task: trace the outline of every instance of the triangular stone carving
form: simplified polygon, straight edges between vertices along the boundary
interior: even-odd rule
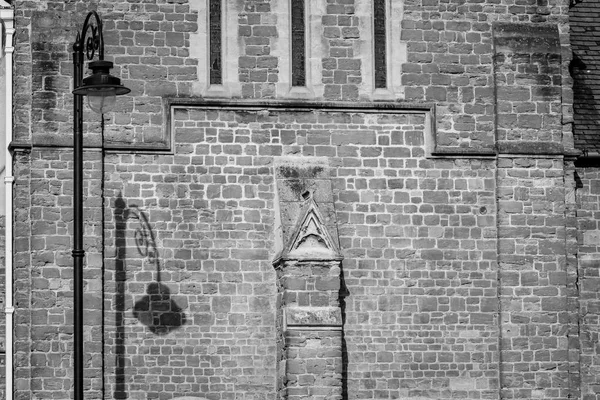
[[[5,8],[12,8],[11,4],[10,4],[3,0],[0,0],[0,8],[4,9]]]
[[[326,260],[341,259],[342,257],[336,243],[332,238],[324,223],[324,220],[315,201],[311,196],[305,203],[301,216],[298,220],[289,240],[282,253],[282,258],[293,259],[313,259]]]

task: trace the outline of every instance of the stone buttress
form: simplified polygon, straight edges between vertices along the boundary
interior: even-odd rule
[[[329,183],[327,179],[318,179],[320,174],[327,173],[328,168],[297,166],[277,166],[279,201],[279,207],[284,244],[273,263],[277,272],[278,302],[278,358],[277,379],[278,399],[310,398],[315,399],[341,399],[343,390],[342,327],[342,311],[340,304],[341,263],[342,259],[336,237],[331,232],[337,232],[334,226],[327,226],[331,220],[325,217],[315,199],[323,195]],[[323,208],[333,212],[332,203],[324,201]],[[331,193],[331,187],[322,200],[327,200]],[[297,216],[295,225],[289,224]],[[317,193],[316,187],[320,187],[321,193]],[[330,217],[335,214],[325,214]]]

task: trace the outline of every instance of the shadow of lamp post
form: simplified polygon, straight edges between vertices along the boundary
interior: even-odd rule
[[[111,111],[115,104],[115,96],[128,94],[131,90],[121,85],[120,79],[108,74],[114,63],[104,60],[104,45],[102,27],[102,22],[96,11],[90,11],[86,17],[81,31],[77,33],[76,41],[73,45],[73,76],[74,114],[73,129],[74,133],[73,146],[74,155],[73,192],[73,205],[74,209],[73,222],[73,243],[74,289],[74,396],[74,400],[84,400],[83,391],[84,370],[83,355],[83,272],[85,252],[83,246],[83,97],[87,96],[89,105],[92,110],[100,114]],[[89,68],[93,71],[90,76],[83,78],[84,55],[89,61]],[[99,60],[92,61],[97,51]]]

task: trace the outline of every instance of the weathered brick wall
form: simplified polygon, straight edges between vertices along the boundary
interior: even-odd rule
[[[272,15],[271,1],[248,1],[239,15],[239,34],[243,43],[238,65],[239,71],[239,80],[242,84],[242,96],[246,98],[275,98],[278,69],[278,59],[272,55],[272,41],[278,34],[276,24],[276,20]]]
[[[215,118],[218,112],[199,112],[175,114],[176,124],[182,128],[175,133],[178,149],[174,155],[111,155],[106,158],[105,186],[107,201],[105,212],[107,224],[104,232],[107,242],[105,289],[107,319],[105,351],[106,356],[107,396],[117,398],[157,398],[163,393],[173,396],[210,394],[213,398],[266,398],[275,391],[275,287],[269,249],[272,245],[273,178],[267,167],[243,152],[241,144],[234,144],[234,131],[226,127],[225,117],[212,125],[206,117]],[[256,154],[257,145],[248,145],[250,154]],[[192,129],[197,123],[206,127]],[[141,223],[146,216],[149,225]]]
[[[563,147],[561,118],[563,110],[561,101],[562,87],[561,52],[558,29],[556,25],[536,26],[521,24],[498,23],[494,25],[494,74],[496,85],[497,111],[497,146],[502,153],[516,153],[545,154],[560,153]]]
[[[569,314],[567,306],[567,290],[564,168],[562,159],[536,159],[516,157],[500,159],[498,167],[499,229],[499,248],[502,340],[501,344],[503,396],[507,398],[564,398],[570,395],[569,372]]]
[[[23,67],[16,71],[16,140],[69,144],[71,100],[69,94],[71,44],[87,10],[96,9],[103,16],[107,59],[115,61],[115,73],[123,78],[132,90],[132,95],[118,99],[119,112],[106,116],[105,140],[108,145],[121,146],[130,144],[165,145],[162,97],[203,96],[206,77],[200,73],[206,70],[200,49],[206,50],[205,38],[197,33],[206,21],[198,21],[199,15],[206,16],[205,4],[198,0],[157,0],[140,3],[121,1],[107,2],[17,1],[17,45],[16,62]],[[566,5],[559,2],[531,5],[485,3],[459,6],[417,1],[407,3],[402,10],[394,13],[391,23],[402,25],[401,42],[391,44],[407,50],[390,68],[402,71],[403,94],[395,93],[397,97],[412,101],[436,103],[438,108],[438,144],[446,146],[490,151],[494,146],[494,94],[492,28],[494,22],[540,23],[558,27],[562,47],[568,46]],[[278,39],[288,27],[279,24],[271,2],[250,0],[242,2],[227,0],[228,13],[238,13],[238,26],[228,26],[232,34],[227,63],[237,65],[237,76],[229,76],[218,95],[263,99],[279,96],[275,85],[290,71],[281,69],[281,51],[276,54],[274,47],[290,47]],[[369,13],[356,15],[357,8],[366,6],[356,1],[339,0],[327,3],[321,20],[322,40],[308,46],[320,48],[323,54],[313,54],[321,68],[320,89],[314,91],[314,100],[370,100],[372,93],[364,89],[371,87],[372,71],[364,71],[361,59],[372,33],[366,30]],[[98,144],[97,125],[90,123],[88,143]],[[569,52],[565,51],[563,63],[568,61]],[[96,121],[91,116],[85,121]]]
[[[599,318],[600,304],[600,291],[598,290],[600,283],[600,226],[598,222],[598,210],[600,191],[600,177],[598,168],[591,166],[583,167],[577,168],[578,179],[577,200],[578,253],[579,299],[580,330],[579,334],[581,381],[581,398],[586,400],[597,398],[600,387],[600,322]]]
[[[345,302],[346,385],[351,398],[410,396],[490,396],[498,390],[497,369],[498,336],[495,243],[494,161],[424,160],[425,115],[270,111],[233,111],[203,110],[196,107],[174,111],[176,151],[174,155],[108,155],[104,162],[105,256],[104,295],[106,307],[104,334],[105,396],[142,398],[149,393],[192,394],[210,393],[224,397],[234,392],[269,398],[275,389],[275,274],[271,264],[273,249],[274,155],[327,156],[330,160],[348,296]],[[21,222],[19,239],[40,242],[33,255],[18,265],[43,262],[46,279],[29,277],[20,282],[31,303],[18,312],[21,330],[36,311],[36,322],[18,344],[22,356],[27,357],[27,343],[42,347],[44,352],[30,359],[34,366],[19,360],[19,394],[42,398],[67,387],[55,376],[69,364],[68,350],[60,340],[66,312],[58,289],[48,290],[70,276],[67,244],[59,252],[42,231]],[[38,225],[64,230],[68,219],[63,214],[58,225],[43,222],[57,217],[47,209],[70,213],[68,192],[58,170],[68,168],[69,153],[33,151],[36,175],[18,185],[26,196],[19,204],[39,209]],[[91,190],[99,180],[96,153],[90,153]],[[101,289],[91,275],[88,284],[91,297]],[[142,213],[147,216],[150,230],[143,230]],[[140,246],[150,236],[157,247]],[[176,319],[161,320],[161,310]],[[99,214],[90,214],[89,221],[101,221]],[[49,379],[31,379],[42,371]],[[156,290],[158,282],[169,290]],[[61,240],[52,230],[52,240]],[[93,202],[86,212],[97,209]],[[159,319],[148,323],[148,315]]]
[[[112,2],[17,1],[17,38],[15,96],[16,189],[15,193],[16,398],[61,398],[71,386],[71,159],[71,143],[70,46],[87,10],[96,8],[103,17],[107,57],[133,93],[118,100],[118,112],[105,116],[103,128],[91,113],[85,116],[86,168],[86,349],[86,383],[90,398],[170,398],[187,395],[215,398],[273,399],[276,393],[278,338],[276,273],[271,263],[277,251],[275,165],[278,156],[327,158],[332,195],[328,212],[334,212],[343,256],[342,308],[344,315],[342,384],[347,398],[567,398],[578,393],[577,311],[573,238],[572,166],[562,158],[570,147],[569,81],[564,77],[569,59],[566,5],[555,0],[524,5],[519,1],[452,4],[426,0],[407,2],[392,22],[400,25],[407,63],[392,66],[401,69],[404,99],[411,102],[370,109],[364,104],[372,100],[361,50],[371,40],[356,0],[333,0],[326,3],[321,20],[320,89],[313,91],[312,103],[251,103],[282,96],[276,85],[282,78],[280,36],[287,27],[279,25],[274,0],[227,1],[227,10],[236,14],[230,36],[235,75],[228,75],[219,94],[245,98],[243,103],[204,102],[197,98],[207,94],[199,46],[204,2],[197,0],[116,1]],[[598,324],[593,310],[584,320],[582,339],[582,392],[590,398],[598,393],[593,335]],[[508,22],[526,43],[524,50],[510,44],[497,53],[492,42]],[[581,308],[595,310],[593,268],[579,266],[590,277]],[[551,39],[527,42],[524,24],[534,24]],[[436,154],[469,154],[476,158],[427,158],[431,150]],[[530,43],[545,57],[527,54]],[[336,108],[326,101],[349,100]],[[520,147],[520,141],[548,145]],[[514,145],[498,147],[497,138]],[[519,112],[513,125],[503,123]],[[108,152],[98,152],[103,139]]]
[[[497,105],[497,147],[500,154],[497,163],[498,234],[498,261],[499,265],[501,390],[501,398],[564,398],[578,394],[578,370],[571,367],[571,357],[577,357],[577,340],[568,340],[578,333],[573,321],[578,310],[569,304],[569,272],[573,265],[574,251],[570,245],[567,228],[568,206],[572,207],[572,199],[568,205],[567,193],[572,187],[572,180],[565,180],[567,165],[563,156],[574,147],[566,133],[570,128],[562,101],[564,80],[561,40],[557,26],[498,23],[494,25],[494,65]]]
[[[184,171],[213,172],[196,177],[204,184],[197,188],[200,197],[190,214],[233,218],[232,228],[245,225],[246,207],[271,208],[274,188],[271,180],[274,155],[326,156],[330,159],[336,213],[340,231],[340,244],[345,257],[343,266],[347,290],[351,294],[346,301],[346,344],[349,357],[347,368],[348,393],[355,398],[428,395],[451,396],[458,393],[489,396],[497,390],[497,280],[495,258],[495,228],[494,163],[478,161],[423,161],[425,121],[423,114],[384,114],[271,111],[243,112],[191,109],[175,111],[175,140],[178,145],[176,156]],[[130,173],[122,190],[135,186],[134,194],[147,185],[149,198],[143,202],[172,208],[174,200],[160,199],[166,193],[190,202],[188,184],[171,183],[163,191],[156,182],[131,182]],[[145,159],[146,169],[166,168],[163,157],[155,160]],[[267,287],[274,291],[273,272],[261,269]],[[266,201],[254,199],[261,191],[253,188],[252,181],[262,184]],[[262,245],[273,246],[272,228],[265,226],[268,242]],[[235,172],[243,174],[244,187],[236,184]],[[273,215],[261,210],[265,223],[272,223]],[[436,369],[446,362],[447,374]],[[229,207],[237,207],[238,221],[236,225],[235,212]],[[273,255],[265,251],[263,262]],[[473,363],[477,364],[476,371],[468,371]],[[207,207],[206,211],[196,210],[198,206]],[[244,242],[239,239],[232,246]],[[465,367],[450,368],[454,364]]]
[[[32,289],[29,268],[31,255],[30,251],[31,233],[30,227],[31,223],[29,209],[31,193],[29,188],[30,162],[29,154],[17,152],[14,159],[15,163],[14,174],[15,178],[14,187],[14,198],[15,204],[21,207],[15,207],[14,216],[14,258],[13,262],[14,270],[14,303],[15,307],[14,320],[14,335],[15,339],[14,348],[15,360],[14,375],[15,399],[31,398],[30,393],[32,372],[30,359],[31,347],[31,333],[33,329],[30,310],[32,305],[31,296]],[[21,397],[18,393],[19,390],[25,393]]]
[[[45,149],[16,153],[15,184],[15,225],[14,230],[15,328],[14,332],[15,350],[15,399],[37,399],[60,398],[71,388],[72,366],[71,360],[72,348],[70,342],[73,333],[72,314],[72,290],[71,225],[73,217],[72,210],[72,152]],[[84,277],[86,285],[84,331],[87,386],[90,398],[100,398],[103,384],[102,367],[103,316],[102,275],[103,254],[101,177],[102,169],[100,152],[87,152],[85,160],[84,210],[86,225],[85,247],[87,251]]]
[[[350,295],[346,300],[347,317],[345,328],[349,358],[348,381],[350,398],[374,398],[413,397],[418,398],[495,397],[498,390],[498,349],[496,236],[494,163],[477,161],[422,160],[400,155],[407,147],[413,150],[409,154],[418,156],[422,139],[410,128],[401,135],[393,134],[389,145],[381,149],[389,157],[365,158],[353,168],[344,168],[338,173],[341,247],[345,252],[345,279]],[[375,161],[379,166],[372,174],[365,171],[374,168]]]

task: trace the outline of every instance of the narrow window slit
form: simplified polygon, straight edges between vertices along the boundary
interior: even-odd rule
[[[387,88],[386,36],[386,0],[374,0],[374,12],[373,16],[374,20],[374,52],[375,86],[376,89],[383,88],[383,89]]]
[[[305,0],[291,0],[291,12],[292,36],[291,40],[292,66],[292,86],[306,86],[306,72],[305,33]]]
[[[209,35],[210,45],[210,56],[209,63],[210,77],[209,77],[211,86],[212,84],[221,85],[222,83],[222,35],[221,6],[222,8],[221,0],[210,0],[209,17],[209,27],[210,31]]]

